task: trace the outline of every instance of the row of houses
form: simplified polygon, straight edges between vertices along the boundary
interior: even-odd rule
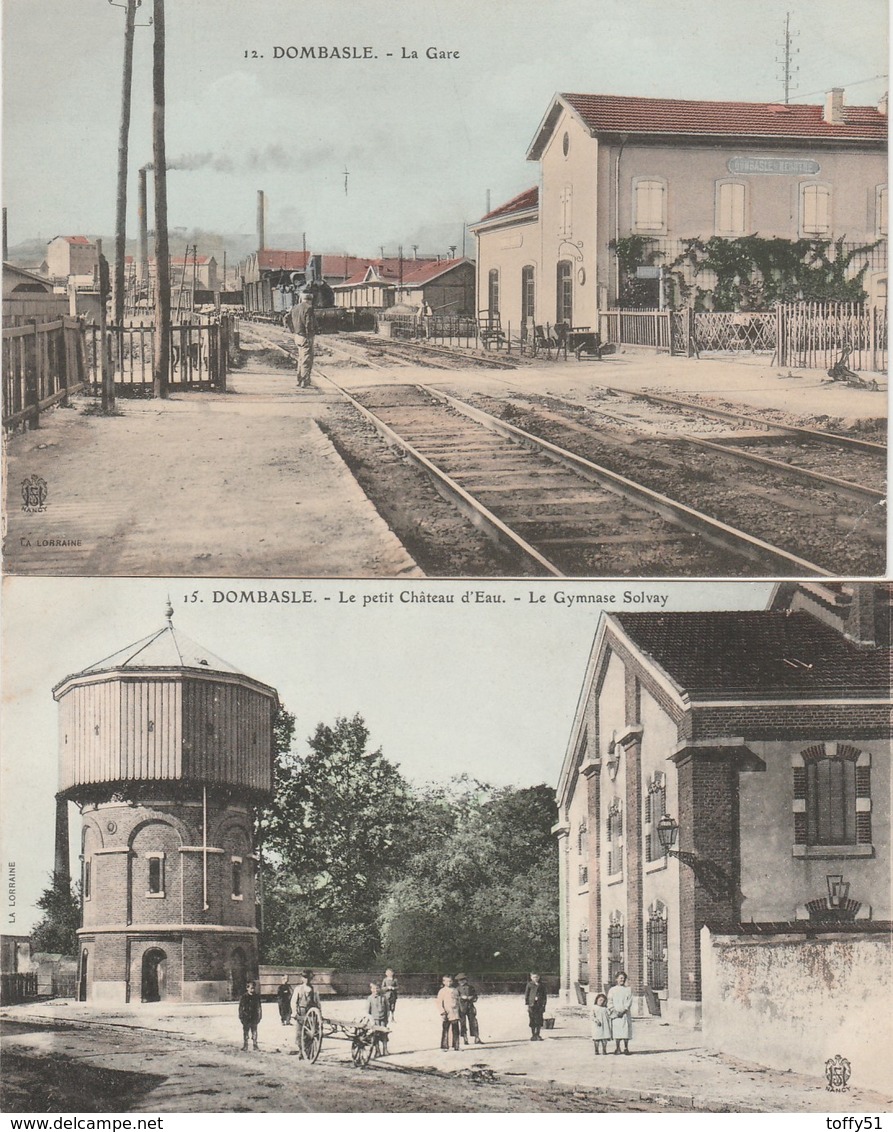
[[[475,271],[473,261],[465,257],[393,257],[371,258],[332,254],[312,255],[308,252],[264,248],[252,253],[240,267],[244,306],[248,313],[275,316],[290,309],[296,293],[311,277],[325,282],[332,289],[335,307],[348,311],[383,311],[398,305],[437,314],[471,316],[475,310]]]

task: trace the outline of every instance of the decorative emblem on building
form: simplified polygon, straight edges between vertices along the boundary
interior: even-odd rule
[[[29,513],[42,512],[46,510],[46,501],[48,494],[48,486],[45,480],[37,474],[33,474],[22,481],[21,488],[23,501],[22,510]]]
[[[848,1084],[851,1074],[851,1063],[838,1053],[834,1058],[828,1059],[825,1064],[825,1074],[828,1082],[827,1091],[840,1093],[848,1091]]]
[[[606,766],[611,779],[615,780],[619,769],[620,753],[620,746],[616,740],[616,732],[614,732],[607,748]]]

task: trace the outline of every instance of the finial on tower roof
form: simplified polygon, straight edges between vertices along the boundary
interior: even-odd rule
[[[165,610],[165,616],[167,621],[169,625],[172,624],[172,620],[174,612],[169,595],[168,597]]]

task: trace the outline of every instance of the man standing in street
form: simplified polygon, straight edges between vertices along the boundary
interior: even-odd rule
[[[456,975],[457,990],[459,1002],[459,1013],[460,1033],[465,1045],[467,1045],[469,1031],[475,1044],[482,1044],[479,1034],[479,1029],[476,1010],[477,991],[468,981],[466,973],[460,973]]]
[[[310,387],[310,378],[314,357],[314,341],[316,333],[316,322],[313,306],[313,296],[309,290],[304,290],[300,296],[299,304],[290,311],[286,319],[286,326],[291,329],[298,352],[297,377],[297,387]]]
[[[546,991],[540,980],[540,974],[532,972],[525,989],[525,1004],[527,1008],[531,1033],[530,1041],[542,1041],[541,1032],[547,998]]]
[[[457,990],[452,984],[452,978],[445,974],[442,978],[442,986],[437,996],[437,1004],[442,1020],[441,1048],[444,1052],[451,1050],[459,1051],[459,998]]]
[[[262,1015],[262,1006],[260,996],[257,992],[257,986],[255,982],[248,982],[246,991],[239,1000],[238,1013],[239,1019],[243,1029],[243,1051],[248,1049],[249,1034],[252,1040],[254,1050],[258,1050],[258,1028]]]

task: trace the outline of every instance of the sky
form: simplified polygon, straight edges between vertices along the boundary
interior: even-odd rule
[[[276,688],[285,707],[296,715],[296,749],[303,751],[317,724],[360,713],[370,729],[372,742],[416,785],[464,774],[495,785],[556,784],[599,616],[600,605],[557,600],[557,595],[615,595],[617,609],[765,608],[773,588],[767,583],[489,582],[272,582],[150,579],[51,579],[6,577],[3,584],[2,787],[2,861],[16,867],[17,915],[14,927],[4,919],[4,932],[27,932],[35,918],[33,904],[46,885],[53,862],[54,797],[57,772],[57,709],[51,690],[59,681],[163,627],[165,606],[170,595],[176,628],[247,674]],[[310,589],[315,600],[306,604],[234,604],[215,600],[215,592]],[[412,591],[454,596],[454,603],[409,603],[400,597]],[[502,603],[462,602],[468,591],[502,596]],[[626,593],[666,598],[666,605],[623,602]],[[72,806],[72,833],[77,830],[77,814]]]
[[[167,0],[167,156],[175,168],[169,175],[169,226],[227,233],[254,233],[257,189],[268,193],[267,245],[295,244],[305,231],[310,250],[374,255],[379,248],[445,252],[484,211],[489,190],[493,207],[536,182],[537,170],[524,156],[556,90],[664,97],[767,101],[783,97],[779,63],[786,11],[795,32],[794,100],[820,102],[826,89],[843,85],[848,103],[875,104],[888,85],[886,0],[573,0],[337,0]],[[124,11],[102,0],[4,0],[4,203],[8,209],[10,243],[65,234],[113,235]],[[151,60],[154,28],[142,25],[136,32],[129,200],[129,234],[135,227],[136,169],[151,159]],[[373,59],[276,60],[276,49],[307,46],[371,48]],[[144,0],[137,18],[147,24],[153,2]],[[459,57],[426,59],[427,48]]]

